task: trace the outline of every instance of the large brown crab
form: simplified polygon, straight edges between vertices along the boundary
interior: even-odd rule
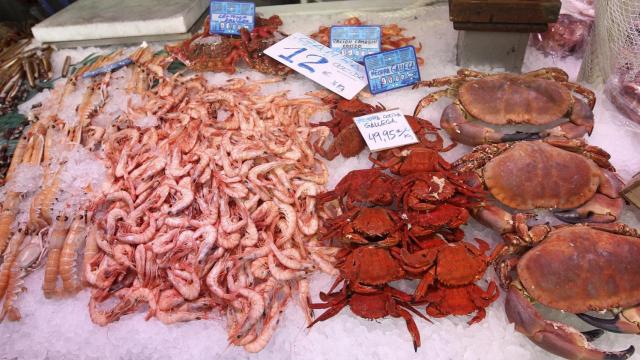
[[[419,115],[423,108],[444,96],[449,96],[457,99],[444,110],[441,119],[441,127],[451,136],[452,140],[469,145],[474,145],[558,136],[568,138],[579,138],[592,132],[594,121],[592,110],[595,103],[595,96],[592,91],[574,83],[568,82],[568,76],[563,70],[556,68],[545,68],[519,75],[507,73],[489,74],[466,69],[459,70],[457,75],[418,82],[414,87],[449,87],[444,90],[437,91],[426,96],[417,105],[414,115]],[[587,103],[573,95],[572,91],[586,97]],[[515,128],[512,132],[507,125]]]
[[[459,170],[477,170],[480,180],[494,197],[501,203],[511,208],[521,210],[544,209],[553,209],[555,217],[565,222],[575,223],[582,222],[612,222],[618,219],[624,203],[619,193],[624,184],[619,178],[608,160],[609,154],[597,147],[587,145],[582,139],[560,140],[544,139],[546,140],[516,142],[477,146],[473,151],[453,163],[454,167]],[[488,226],[502,233],[513,231],[513,220],[510,213],[495,206],[487,205],[474,211],[474,217]]]
[[[600,360],[607,359],[626,359],[634,353],[633,346],[619,352],[605,352],[587,343],[603,334],[600,329],[582,333],[564,324],[543,319],[529,300],[536,301],[548,307],[575,314],[590,324],[609,331],[640,334],[640,237],[637,231],[622,224],[589,224],[557,226],[537,225],[529,228],[526,223],[527,216],[517,216],[516,232],[504,237],[506,244],[496,265],[496,270],[503,286],[508,291],[505,307],[508,319],[515,324],[516,330],[528,336],[531,341],[548,351],[560,356],[572,359]],[[614,319],[603,319],[584,314],[589,311],[603,311],[617,309]]]

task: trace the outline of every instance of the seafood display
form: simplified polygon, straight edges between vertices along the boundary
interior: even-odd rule
[[[468,69],[460,69],[457,75],[418,82],[414,87],[448,87],[425,96],[415,108],[414,116],[418,116],[425,107],[442,97],[447,96],[455,99],[454,103],[446,107],[442,114],[440,125],[454,141],[469,145],[475,145],[542,138],[547,137],[580,138],[592,132],[594,121],[592,110],[596,101],[594,92],[576,83],[569,82],[567,73],[557,68],[544,68],[521,75],[509,74],[493,74],[483,73]],[[573,93],[581,95],[586,102],[577,97]],[[526,128],[513,127],[527,125]]]
[[[337,255],[337,279],[328,291],[320,293],[321,303],[310,304],[313,309],[328,309],[310,325],[331,318],[347,306],[358,316],[372,320],[389,316],[403,318],[411,335],[415,351],[421,344],[420,334],[412,314],[428,320],[415,306],[426,305],[425,313],[433,317],[475,314],[468,324],[480,322],[485,316],[485,308],[498,298],[499,291],[492,281],[486,290],[475,284],[484,274],[495,255],[486,256],[489,245],[482,240],[477,239],[478,246],[466,242],[460,226],[465,224],[469,215],[468,209],[480,206],[484,197],[483,187],[466,185],[468,174],[450,171],[450,165],[438,155],[438,151],[426,147],[434,156],[421,158],[420,166],[406,167],[402,177],[393,177],[377,169],[354,170],[346,175],[333,190],[318,195],[318,203],[321,208],[334,201],[343,214],[325,219],[323,238],[335,241],[344,247]],[[419,279],[413,294],[399,290],[389,283],[403,279]],[[426,121],[415,118],[417,123]]]
[[[210,34],[208,18],[203,30],[184,42],[166,45],[144,43],[136,48],[58,50],[52,47],[33,48],[21,41],[0,50],[0,102],[14,107],[25,99],[26,89],[43,91],[3,118],[0,128],[8,140],[0,145],[0,169],[7,172],[0,184],[0,334],[10,344],[0,357],[35,358],[65,357],[40,343],[44,329],[65,320],[73,330],[56,340],[74,358],[90,357],[79,343],[93,349],[131,341],[106,358],[211,356],[231,359],[262,351],[261,357],[303,357],[327,346],[325,357],[363,357],[362,348],[379,343],[373,354],[410,359],[418,349],[428,358],[545,358],[545,352],[570,359],[628,359],[640,340],[606,335],[617,343],[590,343],[608,332],[640,335],[639,233],[637,215],[629,211],[620,193],[635,158],[606,142],[617,129],[608,119],[610,105],[594,107],[603,90],[570,81],[566,71],[529,63],[524,74],[488,73],[449,66],[454,53],[437,54],[456,35],[434,22],[426,34],[423,19],[401,15],[367,15],[367,23],[382,26],[382,50],[431,43],[430,60],[420,70],[435,78],[379,96],[364,91],[349,101],[325,90],[264,54],[264,50],[284,38],[282,18],[291,32],[317,29],[319,17],[306,25],[288,15],[256,16],[255,28],[235,36]],[[418,142],[370,152],[353,118],[396,108],[405,118]],[[551,26],[552,43],[567,49],[579,32],[557,33]],[[622,100],[640,98],[627,76],[617,98]],[[331,28],[323,26],[310,36],[328,46]],[[325,20],[355,27],[366,23],[354,16],[341,21],[327,15]],[[619,135],[621,147],[633,146],[634,137]],[[444,96],[453,100],[439,108],[429,106]],[[487,355],[475,353],[475,347],[487,344]],[[35,349],[23,349],[25,333]],[[572,318],[592,328],[573,327]],[[435,88],[425,96],[415,88]],[[439,127],[429,119],[440,115]],[[70,339],[83,331],[86,338]],[[174,338],[177,344],[160,344]]]
[[[405,29],[396,24],[387,24],[381,26],[381,49],[384,51],[403,47],[414,44],[415,36],[407,36],[403,34]],[[325,26],[320,26],[317,32],[310,35],[310,37],[324,45],[329,47],[331,27]],[[340,25],[353,26],[359,26],[366,25],[366,22],[361,21],[358,17],[351,17],[339,23]],[[416,53],[419,53],[422,49],[422,45],[420,42],[416,48]],[[420,57],[417,57],[419,65],[424,64],[424,59]]]
[[[192,70],[203,71],[224,72],[230,74],[235,73],[241,61],[248,67],[262,73],[274,75],[285,75],[291,72],[290,68],[265,55],[263,51],[284,37],[277,29],[283,24],[279,16],[275,15],[267,19],[256,16],[254,29],[250,32],[244,28],[240,29],[240,37],[235,37],[228,35],[212,35],[209,28],[210,24],[209,17],[205,19],[204,29],[190,39],[176,45],[167,45],[165,49]]]
[[[42,289],[46,298],[69,296],[81,291],[83,282],[93,287],[89,310],[93,323],[104,326],[146,305],[149,309],[148,316],[169,323],[207,318],[213,309],[227,315],[230,342],[250,352],[261,351],[274,333],[278,318],[295,291],[300,292],[300,306],[307,308],[308,276],[315,269],[332,272],[335,251],[312,238],[319,226],[314,197],[322,191],[328,175],[325,165],[314,156],[313,143],[327,134],[329,129],[310,125],[309,118],[326,106],[315,98],[288,99],[285,92],[260,96],[260,85],[235,78],[222,86],[212,87],[200,76],[181,77],[164,71],[171,59],[143,48],[129,57],[135,62],[130,90],[138,105],[129,102],[108,130],[96,125],[109,99],[110,72],[89,81],[74,117],[74,127],[54,113],[39,112],[40,119],[24,137],[12,165],[19,166],[44,164],[46,188],[33,195],[26,222],[10,233],[10,227],[18,213],[18,192],[6,193],[0,237],[4,259],[0,273],[0,290],[7,293],[0,318],[19,319],[20,313],[13,304],[20,285],[15,283],[38,265],[46,267]],[[59,141],[67,146],[83,146],[105,162],[107,181],[92,192],[92,202],[83,206],[53,205],[65,197],[60,178],[61,166],[50,141]],[[74,91],[80,76],[96,69],[122,55],[114,53],[81,70],[60,89],[62,103],[65,93]],[[57,138],[59,128],[66,138]],[[117,302],[109,308],[102,303]]]
[[[315,158],[311,143],[327,128],[310,126],[308,119],[325,105],[313,98],[288,99],[284,92],[263,96],[258,85],[235,79],[220,87],[211,87],[199,76],[185,77],[160,76],[158,86],[143,95],[143,104],[154,104],[133,111],[157,117],[160,124],[144,128],[126,128],[107,136],[103,142],[112,184],[91,206],[97,253],[83,268],[85,279],[93,288],[90,304],[90,316],[97,325],[105,325],[137,310],[144,304],[149,308],[147,318],[154,317],[167,324],[204,318],[215,308],[226,314],[230,342],[250,352],[260,351],[272,336],[280,314],[296,289],[305,300],[308,274],[314,270],[333,271],[333,249],[324,246],[312,237],[318,230],[319,222],[314,199],[328,179],[325,164]],[[101,310],[101,303],[116,297],[117,305]],[[302,300],[298,303],[304,308],[308,304]]]

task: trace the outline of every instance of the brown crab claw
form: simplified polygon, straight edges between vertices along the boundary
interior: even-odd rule
[[[593,329],[595,330],[586,331],[582,332],[582,334],[585,338],[587,342],[591,342],[601,337],[604,333],[605,332],[601,329]]]
[[[615,221],[621,213],[624,202],[621,198],[613,198],[600,194],[595,194],[592,199],[578,208],[569,210],[554,211],[554,216],[560,220],[565,222],[574,224],[587,222],[594,223],[606,223]]]
[[[634,308],[625,310],[623,312],[616,314],[612,319],[605,319],[596,317],[586,314],[577,314],[577,316],[587,323],[591,325],[607,331],[618,333],[625,333],[636,334],[640,333],[640,329],[639,325],[631,320],[638,315],[638,310]]]
[[[576,330],[563,324],[544,320],[534,307],[517,288],[511,286],[506,298],[505,309],[509,321],[515,324],[515,329],[525,335],[534,343],[544,349],[556,355],[569,359],[600,360],[620,360],[627,359],[635,352],[633,346],[621,351],[610,352],[599,350],[588,343],[592,336],[586,337]]]

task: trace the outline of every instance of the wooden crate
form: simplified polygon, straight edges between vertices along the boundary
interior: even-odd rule
[[[498,23],[512,23],[525,24],[532,23],[536,24],[553,22],[557,21],[561,5],[561,0],[449,0],[449,10],[450,20],[454,22]]]

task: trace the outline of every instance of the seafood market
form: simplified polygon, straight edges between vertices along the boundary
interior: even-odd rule
[[[562,359],[640,359],[640,76],[640,0],[351,0],[315,1],[121,0],[31,1],[9,0],[0,4],[0,359]]]

